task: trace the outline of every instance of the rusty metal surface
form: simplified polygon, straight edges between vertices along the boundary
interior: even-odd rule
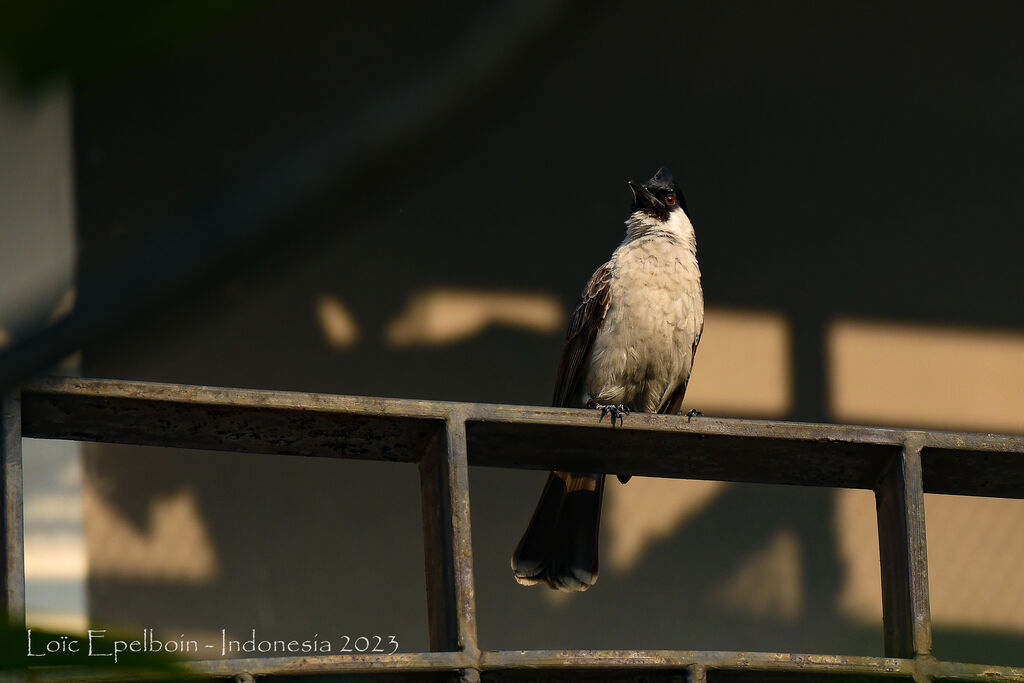
[[[3,536],[4,559],[3,572],[0,582],[0,614],[13,624],[24,623],[25,615],[25,591],[22,448],[20,399],[17,393],[0,394],[0,483],[3,499],[0,509],[0,532]]]
[[[787,484],[873,489],[891,458],[910,440],[923,445],[926,461],[924,484],[926,492],[1024,498],[1024,437],[1018,436],[891,429],[857,426],[728,419],[638,414],[630,415],[624,429],[613,432],[604,424],[598,424],[590,411],[508,406],[475,405],[467,425],[470,464],[522,468],[579,470],[585,462],[589,468],[613,473],[743,482]],[[988,469],[994,462],[999,464],[990,475]]]
[[[420,462],[428,612],[429,639],[431,651],[462,651],[472,655],[478,652],[473,579],[468,479],[464,422],[454,414],[447,424],[446,432],[430,441]]]
[[[931,638],[924,498],[920,446],[910,442],[893,461],[875,490],[882,582],[884,652],[887,656],[907,658],[930,655]]]
[[[887,675],[911,675],[916,664],[913,660],[874,657],[775,653],[697,651],[653,651],[569,650],[565,651],[512,651],[483,653],[481,664],[483,670],[522,669],[542,670],[623,668],[642,670],[667,669],[684,670],[688,667],[699,666],[709,672],[727,670],[769,672],[774,671],[797,671],[836,674],[880,673]]]
[[[639,651],[572,650],[568,651],[511,651],[482,653],[480,664],[482,672],[524,669],[550,673],[574,670],[624,669],[631,670],[676,670],[680,673],[695,666],[706,669],[709,680],[714,680],[714,673],[724,671],[771,673],[798,672],[845,680],[854,675],[900,678],[927,677],[944,680],[976,680],[1024,682],[1024,668],[941,662],[928,657],[913,659],[815,654],[697,651]]]
[[[1004,446],[995,450],[976,450],[945,447],[925,447],[922,452],[922,460],[924,484],[926,492],[955,494],[970,491],[978,492],[972,495],[983,495],[991,497],[1022,498],[1021,492],[1024,488],[1024,469],[1019,452],[1010,445],[1001,441],[1002,437],[993,437],[990,443]]]
[[[591,470],[700,479],[875,489],[887,463],[909,439],[921,444],[925,491],[934,492],[1024,498],[1024,437],[747,420],[632,414],[623,428],[614,431],[596,421],[594,412],[583,410],[356,397],[67,378],[35,381],[23,390],[23,427],[25,436],[251,452],[414,461],[426,439],[444,428],[444,422],[454,410],[466,416],[467,449],[470,465],[544,469],[578,469],[585,462]]]
[[[557,425],[539,424],[504,424],[480,421],[468,424],[471,463],[482,465],[549,469],[553,464],[566,471],[604,471],[609,473],[725,481],[828,486],[870,489],[879,476],[884,463],[898,451],[898,446],[828,440],[817,438],[807,440],[743,433],[737,428],[725,434],[706,433],[708,427],[739,427],[735,425],[722,425],[720,421],[687,424],[685,418],[667,417],[650,429],[631,420],[628,428],[612,430],[589,416],[588,424]]]
[[[247,672],[257,677],[272,674],[300,673],[304,674],[347,673],[359,673],[370,674],[380,672],[402,671],[410,672],[457,671],[467,665],[468,659],[461,653],[404,653],[391,655],[340,655],[317,657],[295,657],[216,660],[190,663],[186,667],[194,672],[218,676],[232,676],[238,673]]]
[[[931,656],[924,507],[924,491],[1024,498],[1024,437],[830,425],[633,414],[618,430],[597,422],[594,411],[337,396],[67,378],[39,380],[24,388],[20,421],[24,436],[86,440],[251,452],[418,462],[420,467],[431,653],[193,661],[186,666],[198,675],[225,678],[248,673],[256,680],[297,675],[353,674],[372,678],[421,674],[461,681],[590,680],[664,680],[668,681],[783,680],[796,675],[802,680],[1024,681],[1024,669],[943,662]],[[730,481],[852,487],[875,490],[882,568],[885,658],[777,653],[665,651],[480,651],[477,639],[470,525],[468,470],[469,464],[521,468],[556,468]],[[92,680],[96,675],[37,670],[29,680]],[[15,442],[16,413],[5,406],[5,444]],[[6,486],[7,504],[20,503],[20,474],[17,486]],[[22,541],[8,536],[8,550]]]
[[[694,664],[686,668],[686,683],[707,683],[707,670],[705,666],[701,664]]]
[[[309,675],[341,673],[351,674],[456,672],[466,665],[465,657],[460,653],[401,653],[392,655],[339,655],[224,659],[187,662],[182,665],[186,671],[205,677],[230,679],[240,675],[251,674],[256,681],[268,676]],[[52,681],[84,683],[94,681],[124,680],[124,676],[139,676],[115,668],[82,670],[75,672],[63,669],[41,667],[30,671],[27,681]]]
[[[420,445],[431,434],[443,428],[443,417],[416,408],[418,402],[341,397],[325,395],[144,383],[87,380],[70,378],[39,380],[23,390],[23,426],[24,436],[145,445],[307,456],[358,458],[394,461],[416,461]]]
[[[371,656],[359,655],[211,660],[187,663],[184,668],[198,675],[227,679],[247,672],[257,681],[270,677],[294,675],[341,674],[381,675],[407,673],[479,671],[483,680],[579,680],[578,674],[619,673],[626,677],[618,680],[634,680],[646,672],[664,672],[663,681],[679,675],[681,681],[692,671],[704,671],[708,680],[720,680],[726,672],[776,679],[778,674],[797,673],[806,681],[810,675],[825,680],[847,681],[865,679],[959,681],[990,681],[994,683],[1024,683],[1024,668],[943,662],[928,658],[908,659],[814,654],[698,651],[589,650],[561,651],[484,651],[474,658],[467,653],[421,653]],[[117,671],[72,673],[41,669],[31,673],[29,681],[110,681]]]
[[[450,487],[447,440],[442,433],[429,440],[419,465],[422,513],[429,647],[434,652],[458,651],[460,647],[457,618],[457,597],[455,591],[454,551],[452,544],[454,537],[452,508],[454,501],[453,491]]]

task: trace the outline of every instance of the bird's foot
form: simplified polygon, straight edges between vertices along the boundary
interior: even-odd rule
[[[693,417],[703,417],[704,415],[702,412],[695,409],[692,409],[685,414],[688,419],[688,423],[691,422]]]
[[[611,414],[611,425],[614,427],[617,418],[621,427],[623,423],[623,417],[631,412],[629,408],[623,404],[601,404],[592,400],[588,402],[588,406],[592,408],[601,410],[601,415],[598,422],[603,421],[603,417],[607,414]]]

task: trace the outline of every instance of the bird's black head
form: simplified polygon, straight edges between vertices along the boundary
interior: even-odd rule
[[[685,199],[669,170],[665,167],[661,167],[652,178],[642,184],[637,184],[632,181],[627,182],[633,193],[634,199],[632,208],[633,212],[642,211],[656,218],[660,221],[666,221],[672,211],[681,210],[687,214]]]

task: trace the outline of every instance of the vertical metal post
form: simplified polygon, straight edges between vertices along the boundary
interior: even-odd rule
[[[454,410],[447,419],[445,431],[431,438],[419,463],[423,517],[430,651],[461,651],[466,653],[471,661],[476,662],[479,656],[477,635],[472,560],[468,472],[466,449],[465,415]]]
[[[2,615],[13,625],[23,625],[25,620],[25,586],[22,453],[20,394],[16,389],[0,396],[2,407],[0,415],[0,476],[2,487],[2,525],[4,560],[2,583]]]
[[[884,652],[887,657],[909,658],[931,655],[931,634],[924,498],[920,443],[907,441],[875,489],[881,565],[883,612]]]
[[[707,672],[705,667],[698,664],[687,666],[685,682],[688,683],[707,683]]]

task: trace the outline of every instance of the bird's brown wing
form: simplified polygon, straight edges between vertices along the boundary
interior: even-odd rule
[[[658,413],[663,414],[675,415],[679,413],[688,383],[688,377],[687,381],[679,386],[670,394],[668,398],[659,408]],[[691,368],[704,328],[704,324],[702,320],[700,329],[697,334],[692,346],[691,359]]]
[[[576,393],[575,388],[581,380],[580,372],[592,348],[594,340],[610,305],[610,283],[612,275],[612,268],[610,262],[599,267],[589,280],[571,317],[566,336],[566,344],[563,352],[556,379],[553,406],[560,407],[568,407],[568,400]]]

